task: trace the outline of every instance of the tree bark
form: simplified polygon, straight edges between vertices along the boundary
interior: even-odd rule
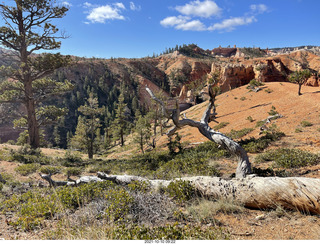
[[[171,119],[175,125],[167,134],[168,136],[172,136],[178,129],[186,125],[198,128],[199,132],[210,140],[218,144],[232,153],[237,156],[238,160],[238,165],[236,171],[236,178],[243,178],[247,175],[251,173],[251,164],[247,155],[246,151],[236,142],[222,133],[214,131],[208,124],[211,121],[215,121],[215,117],[216,115],[214,102],[215,102],[216,93],[213,91],[212,86],[209,85],[209,92],[210,98],[208,106],[201,119],[200,122],[195,121],[185,118],[180,120],[180,112],[178,104],[176,104],[176,109],[170,114],[165,107],[164,103],[160,100],[154,96],[153,92],[148,88],[146,89],[151,97],[153,99],[161,105],[163,110],[164,115],[169,119]],[[211,110],[213,111],[211,114]]]
[[[165,180],[148,180],[144,178],[136,176],[120,175],[109,175],[99,172],[98,177],[102,179],[109,180],[122,185],[128,184],[133,181],[145,181],[153,188],[166,187],[172,182],[179,180],[189,181],[200,194],[203,197],[211,199],[228,199],[242,204],[246,207],[258,209],[273,209],[280,206],[286,209],[301,211],[307,213],[320,214],[320,179],[297,177],[279,178],[281,177],[255,177],[254,175],[244,178],[235,178],[230,180],[226,180],[219,177],[201,176],[177,178],[171,181]]]
[[[239,203],[248,208],[261,209],[274,209],[278,207],[302,212],[310,214],[320,214],[320,179],[297,177],[279,178],[281,177],[255,177],[253,174],[245,178],[234,178],[230,180],[226,180],[219,177],[202,176],[186,177],[169,180],[150,180],[139,176],[121,175],[109,175],[98,171],[97,176],[83,176],[77,180],[61,181],[55,181],[51,179],[51,175],[39,175],[45,180],[49,182],[50,186],[61,186],[66,185],[75,186],[80,184],[108,180],[120,185],[126,185],[135,181],[146,182],[152,189],[157,190],[163,187],[167,187],[171,183],[177,181],[189,181],[201,197],[207,198],[212,200],[223,199],[231,200]]]

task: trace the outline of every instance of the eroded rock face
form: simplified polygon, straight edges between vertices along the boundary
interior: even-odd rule
[[[220,76],[221,83],[220,81],[218,85],[220,86],[222,92],[224,92],[243,85],[248,84],[251,80],[255,78],[255,75],[253,66],[247,66],[240,64],[241,65],[235,64],[228,64],[224,66],[220,67],[215,64],[213,64],[211,70],[212,74],[216,72],[220,72],[221,78]]]
[[[272,59],[268,59],[256,65],[254,65],[255,79],[261,82],[284,82],[288,81],[287,77],[290,71],[282,62],[280,58],[276,58]]]
[[[193,80],[201,79],[203,76],[209,74],[211,70],[210,66],[205,63],[201,62],[193,62],[191,67],[192,69],[190,73],[190,79]]]

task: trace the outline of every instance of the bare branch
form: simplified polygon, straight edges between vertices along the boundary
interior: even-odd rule
[[[229,151],[234,154],[238,156],[238,166],[236,172],[236,178],[243,178],[247,175],[251,173],[251,165],[247,154],[243,148],[239,144],[223,134],[215,131],[208,125],[209,119],[215,119],[215,108],[214,103],[216,94],[209,85],[209,91],[210,99],[208,107],[204,113],[200,122],[195,121],[190,119],[179,119],[180,115],[179,107],[178,106],[178,102],[176,102],[176,109],[172,111],[171,119],[175,125],[166,135],[171,136],[180,128],[187,125],[189,126],[198,128],[199,132],[210,140],[216,143]],[[146,88],[148,92],[153,99],[159,103],[164,107],[164,105],[162,101],[155,97],[151,90],[148,88]],[[213,113],[211,115],[211,109],[213,109]]]
[[[163,113],[164,116],[169,119],[171,118],[170,114],[167,110],[164,103],[154,95],[152,91],[147,87],[146,88],[147,92],[148,92],[152,99],[159,103],[161,105]]]

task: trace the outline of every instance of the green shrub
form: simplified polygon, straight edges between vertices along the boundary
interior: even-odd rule
[[[218,130],[223,128],[227,126],[229,123],[230,122],[220,122],[219,124],[213,127],[214,130]]]
[[[300,133],[304,131],[302,129],[297,127],[295,130],[295,133]]]
[[[108,204],[105,210],[106,216],[106,218],[110,221],[114,222],[115,221],[122,221],[129,212],[132,204],[133,204],[133,199],[127,191],[121,188],[117,188],[119,189],[109,189],[109,190],[105,196],[105,197],[108,202]]]
[[[269,88],[263,91],[267,92],[265,93],[272,93],[273,91],[273,90]]]
[[[245,119],[248,120],[249,122],[253,122],[255,120],[250,116],[249,116]]]
[[[295,168],[307,166],[318,164],[320,161],[320,155],[315,154],[305,151],[298,149],[278,148],[280,149],[271,150],[258,156],[256,159],[257,162],[274,161],[274,167],[293,168]]]
[[[40,148],[34,149],[31,148],[30,145],[24,145],[17,150],[13,150],[13,149],[10,150],[11,160],[13,161],[17,161],[24,164],[32,164],[32,163],[44,165],[47,164],[52,164],[52,160],[54,159],[45,156],[41,153],[41,149]]]
[[[276,110],[276,109],[273,105],[271,109],[268,113],[270,116],[277,115],[278,113]]]
[[[264,125],[265,123],[265,121],[257,121],[256,123],[256,127],[260,127]]]
[[[257,87],[264,85],[265,84],[261,82],[254,79],[253,79],[249,82],[249,86],[246,88]]]
[[[280,138],[284,136],[284,133],[282,132],[277,132],[273,131],[272,133],[268,132],[263,136],[257,139],[252,137],[248,139],[244,140],[241,140],[239,143],[247,152],[252,153],[256,153],[261,152],[269,146],[271,142],[279,140]]]
[[[220,227],[214,226],[210,226],[204,227],[198,224],[185,225],[176,223],[157,226],[141,226],[131,222],[130,224],[102,225],[93,226],[93,228],[89,228],[82,226],[59,226],[55,229],[49,232],[44,239],[93,239],[97,238],[97,233],[99,233],[99,238],[109,240],[163,240],[155,242],[161,242],[170,243],[170,240],[173,240],[172,243],[176,240],[215,240],[230,239],[229,234]]]
[[[40,172],[46,174],[56,174],[61,172],[62,168],[63,167],[57,166],[44,166],[40,168]]]
[[[125,225],[118,226],[116,230],[115,235],[113,239],[130,240],[202,240],[229,239],[229,237],[216,227],[210,227],[204,228],[200,225],[189,225],[181,226],[176,223],[174,224],[168,224],[164,226],[151,227],[147,227],[143,226],[133,225],[129,227]]]
[[[307,121],[303,120],[305,121],[301,121],[301,123],[300,123],[302,127],[309,127],[313,125],[311,122]]]
[[[130,183],[129,183],[127,187],[132,191],[143,192],[148,192],[146,191],[150,190],[150,185],[148,184],[144,181],[134,181]]]
[[[70,167],[66,169],[65,168],[65,172],[67,176],[77,176],[81,175],[81,174],[83,170],[81,167]]]
[[[165,188],[165,192],[167,192],[168,193],[170,197],[172,197],[181,203],[187,201],[191,200],[193,198],[197,195],[197,191],[196,190],[191,184],[189,181],[177,180],[172,182]]]
[[[241,97],[240,99],[241,101],[245,101],[246,99],[246,97]]]
[[[69,150],[68,149],[65,153],[64,158],[62,160],[62,165],[66,167],[70,167],[82,165],[83,161],[83,160],[80,153],[78,152],[73,152]]]
[[[245,128],[240,130],[236,131],[238,130],[233,130],[233,129],[228,133],[226,133],[227,136],[232,138],[233,139],[238,139],[248,134],[254,130],[253,128]]]
[[[40,164],[32,163],[31,164],[27,164],[21,165],[15,168],[15,171],[20,174],[24,176],[26,176],[30,174],[34,173],[40,168]]]

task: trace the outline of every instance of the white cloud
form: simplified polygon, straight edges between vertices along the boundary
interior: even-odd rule
[[[201,21],[197,20],[193,20],[191,21],[177,25],[174,27],[177,29],[187,31],[205,31],[207,29],[206,27]]]
[[[160,22],[161,25],[165,27],[172,27],[178,25],[185,24],[190,18],[186,16],[181,16],[181,15],[179,16],[171,16],[166,18],[161,21]]]
[[[71,7],[72,5],[72,4],[66,1],[63,1],[62,4],[63,5],[67,7]]]
[[[173,27],[176,29],[186,31],[202,31],[206,30],[206,28],[204,24],[200,21],[199,20],[195,20],[189,21],[190,19],[191,18],[187,16],[183,16],[179,15],[181,16],[171,16],[164,19],[160,22],[161,25],[165,27]]]
[[[250,5],[250,9],[255,13],[261,14],[268,11],[268,7],[264,4],[252,4],[254,5]]]
[[[125,5],[118,3],[113,5],[108,5],[96,7],[92,8],[89,12],[89,14],[86,18],[92,23],[105,23],[107,19],[108,20],[115,20],[115,19],[119,20],[123,20],[126,18],[122,15],[121,14],[121,9],[123,9]],[[86,6],[90,7],[92,6],[91,4],[87,4],[85,3]]]
[[[208,0],[201,1],[199,0],[194,0],[182,6],[176,6],[174,9],[182,15],[177,16],[173,16],[167,17],[160,21],[160,24],[165,27],[170,27],[174,28],[178,30],[191,31],[212,31],[229,32],[235,30],[237,26],[242,26],[251,24],[257,21],[257,15],[262,14],[269,11],[268,7],[264,4],[254,4],[250,5],[250,11],[246,13],[240,17],[230,17],[223,20],[218,23],[211,24],[204,24],[209,21],[203,19],[200,22],[199,18],[205,18],[207,19],[213,16],[218,16],[222,13],[222,9],[218,7],[214,1]]]
[[[253,16],[249,16],[251,17],[237,17],[226,19],[219,23],[217,23],[209,27],[208,30],[214,31],[215,30],[230,31],[234,30],[236,26],[238,26],[247,25],[257,21],[255,17]]]
[[[179,12],[184,15],[190,16],[194,16],[199,17],[208,18],[212,16],[216,16],[220,15],[221,11],[221,10],[215,2],[210,0],[206,0],[202,2],[198,0],[193,1],[182,6],[176,6],[175,9]]]
[[[94,5],[88,2],[86,2],[83,4],[84,8],[90,8],[94,6]]]
[[[135,2],[130,2],[130,9],[133,11],[140,11],[141,10],[141,6],[137,6],[133,3]]]
[[[119,3],[114,3],[113,5],[117,8],[122,9],[126,9],[123,3],[117,2]]]

